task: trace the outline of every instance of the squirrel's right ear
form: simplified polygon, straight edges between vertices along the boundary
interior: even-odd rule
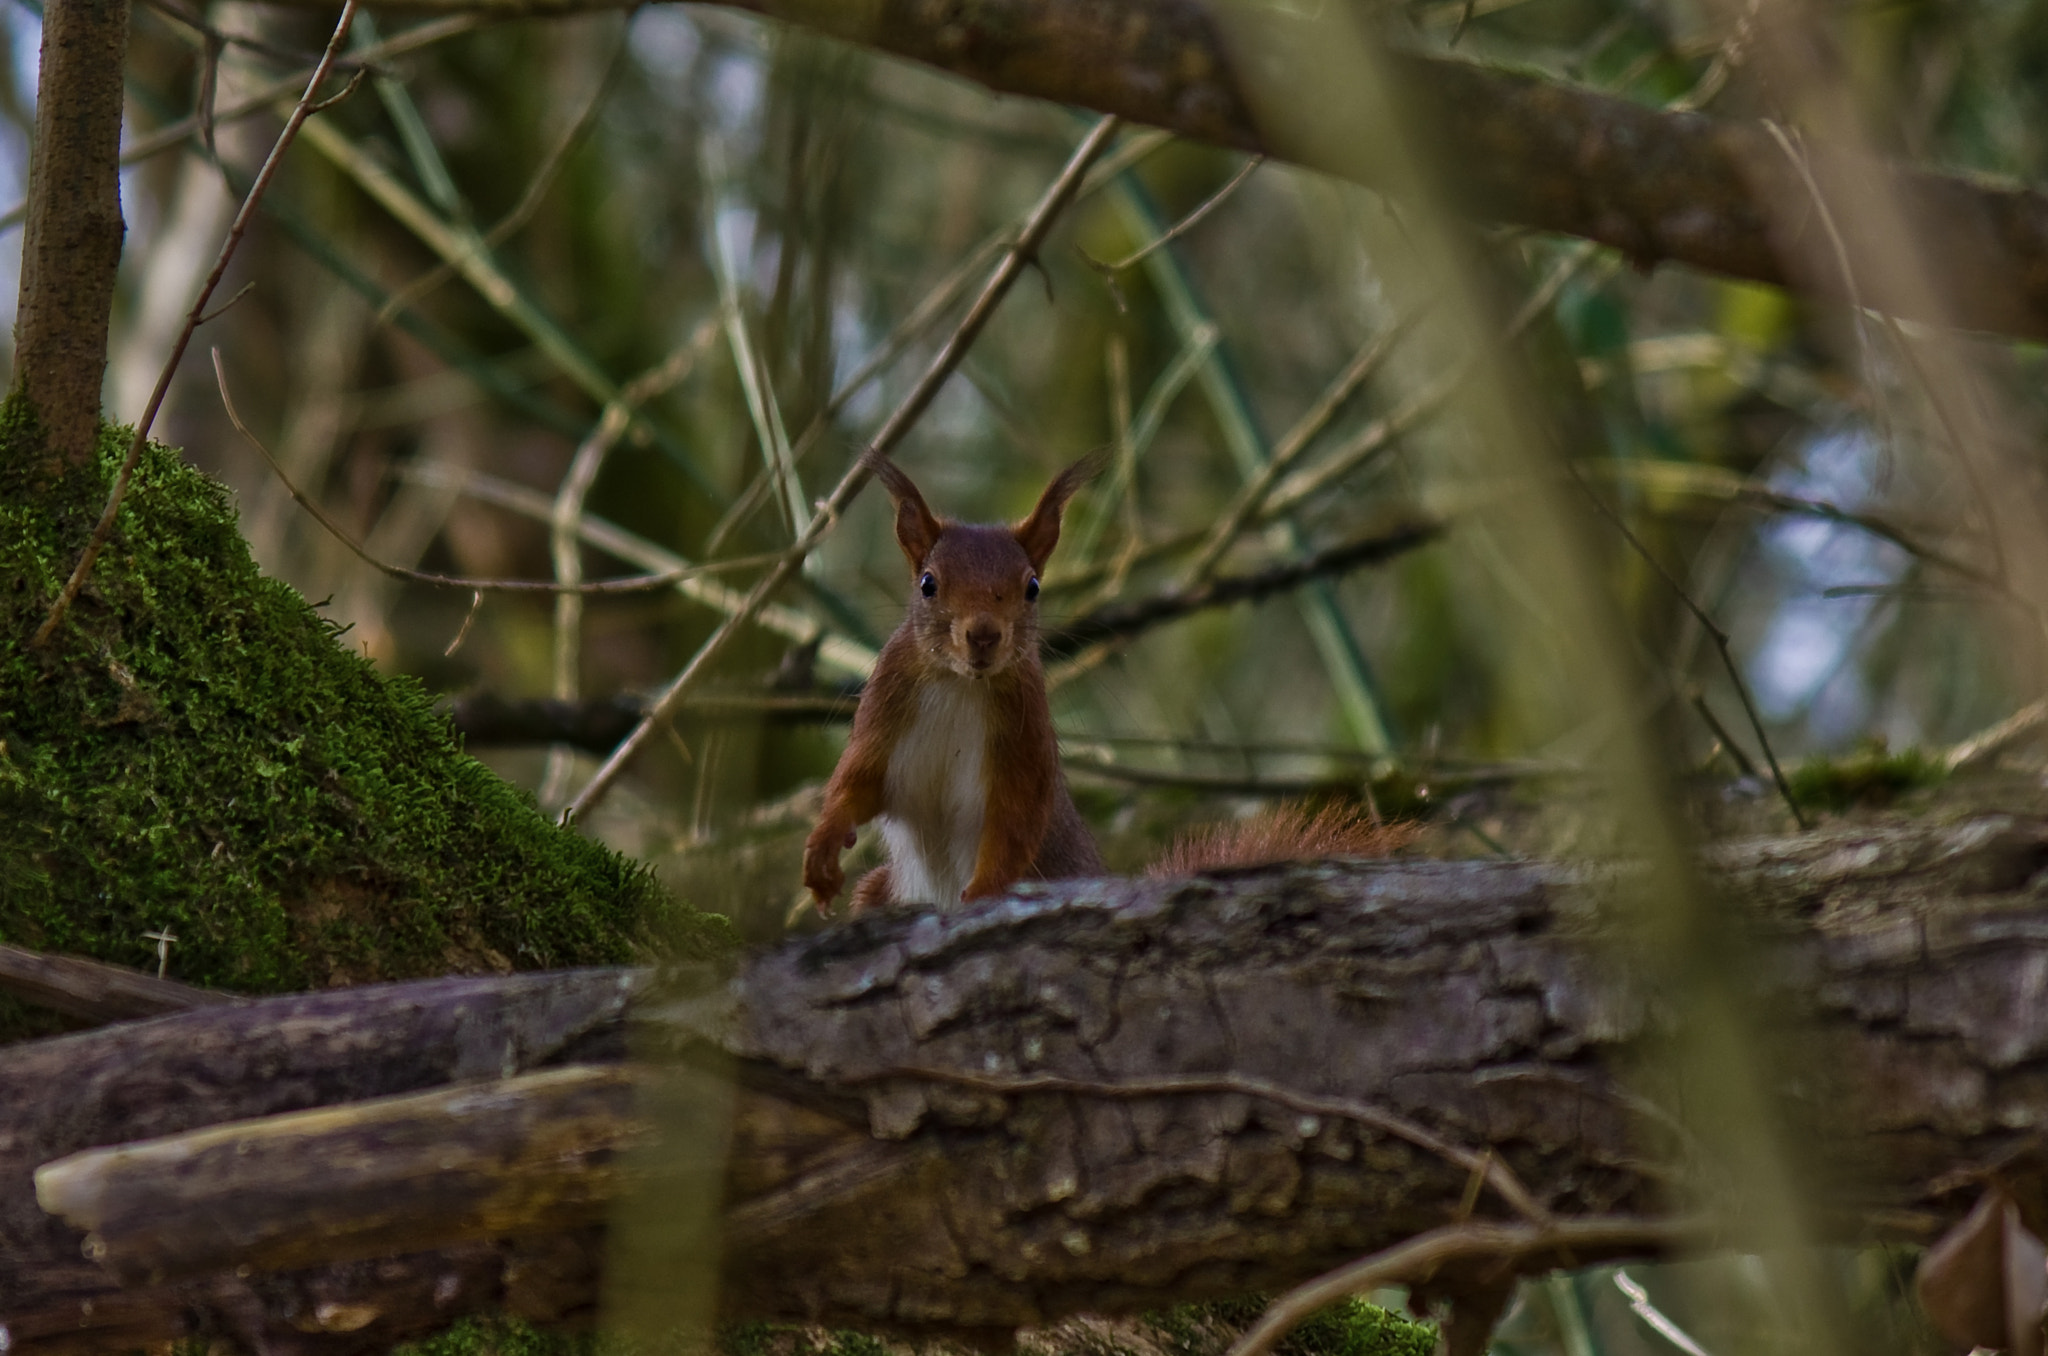
[[[922,568],[943,528],[909,477],[885,455],[871,454],[864,458],[870,472],[880,481],[895,507],[895,531],[899,544],[913,572]]]

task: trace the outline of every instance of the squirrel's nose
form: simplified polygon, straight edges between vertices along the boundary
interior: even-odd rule
[[[994,650],[1002,638],[1001,629],[992,621],[984,618],[976,620],[967,630],[965,638],[970,648],[978,657]]]

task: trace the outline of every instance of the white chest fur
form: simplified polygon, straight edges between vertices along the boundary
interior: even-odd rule
[[[895,899],[956,906],[973,873],[985,814],[984,767],[988,720],[987,687],[970,679],[941,679],[924,684],[912,726],[898,739],[887,769],[881,826],[890,862]]]

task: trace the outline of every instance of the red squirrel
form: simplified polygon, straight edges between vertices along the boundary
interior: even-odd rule
[[[884,646],[857,705],[851,737],[827,785],[823,811],[805,844],[803,880],[823,913],[845,885],[839,854],[854,845],[857,826],[879,818],[889,860],[855,883],[854,910],[897,902],[951,904],[1002,893],[1020,880],[1103,875],[1100,850],[1067,789],[1046,694],[1037,615],[1040,577],[1059,539],[1064,505],[1102,466],[1093,455],[1063,470],[1043,492],[1030,515],[1014,525],[970,525],[934,516],[909,476],[884,457],[868,463],[895,505],[895,533],[915,582],[906,617]],[[1247,866],[1314,857],[1384,855],[1410,836],[1405,827],[1370,823],[1356,809],[1338,808],[1316,814],[1294,807],[1204,833],[1179,845],[1152,874],[1185,874],[1218,866]]]
[[[949,905],[1000,893],[1021,879],[1049,879],[1102,874],[1100,853],[1066,786],[1045,689],[1037,614],[1040,576],[1058,541],[1065,504],[1103,463],[1094,455],[1065,469],[1045,488],[1031,514],[1014,526],[968,524],[936,518],[909,477],[885,457],[869,461],[895,507],[895,533],[915,583],[906,616],[883,648],[857,706],[851,737],[827,786],[824,809],[805,846],[804,881],[822,913],[844,886],[839,853],[854,844],[856,826],[879,817],[889,862],[863,875],[853,890],[854,909],[901,901]]]

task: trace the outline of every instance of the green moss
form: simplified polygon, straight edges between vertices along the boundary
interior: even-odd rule
[[[437,1334],[395,1348],[391,1356],[595,1356],[609,1345],[589,1331],[567,1332],[541,1329],[519,1319],[503,1315],[465,1317]]]
[[[1107,1327],[1071,1322],[1036,1331],[1020,1349],[1038,1356],[1223,1356],[1235,1338],[1264,1312],[1265,1301],[1252,1299],[1180,1306]],[[972,1351],[948,1340],[890,1341],[860,1332],[781,1322],[752,1321],[721,1326],[711,1346],[683,1332],[657,1345],[655,1356],[970,1356]],[[651,1356],[647,1351],[613,1337],[583,1329],[569,1331],[537,1328],[522,1320],[500,1314],[467,1317],[433,1336],[397,1347],[393,1356]],[[1433,1356],[1436,1329],[1360,1300],[1340,1301],[1309,1318],[1277,1346],[1278,1356]]]
[[[1435,1328],[1354,1297],[1325,1307],[1298,1326],[1274,1348],[1278,1356],[1431,1356],[1438,1340]],[[1181,1306],[1145,1316],[1141,1323],[1171,1356],[1220,1356],[1237,1336],[1263,1314],[1268,1302],[1256,1296],[1241,1299]]]
[[[1872,741],[1844,758],[1812,758],[1789,772],[1787,779],[1796,801],[1804,808],[1837,812],[1861,805],[1886,805],[1906,792],[1940,784],[1948,774],[1943,761],[1916,748],[1893,753],[1882,741]]]
[[[47,647],[27,648],[96,518],[130,433],[103,428],[98,459],[53,487],[26,484],[24,451],[39,435],[18,400],[0,408],[0,941],[142,965],[154,954],[143,932],[168,928],[177,935],[171,973],[186,981],[257,993],[453,972],[619,962],[646,952],[655,938],[699,956],[729,946],[724,920],[671,904],[644,868],[549,822],[525,796],[464,753],[450,726],[415,680],[383,677],[290,587],[260,575],[239,534],[227,491],[160,446],[148,449],[92,579]],[[20,1010],[0,1013],[0,1040],[36,1030]]]

